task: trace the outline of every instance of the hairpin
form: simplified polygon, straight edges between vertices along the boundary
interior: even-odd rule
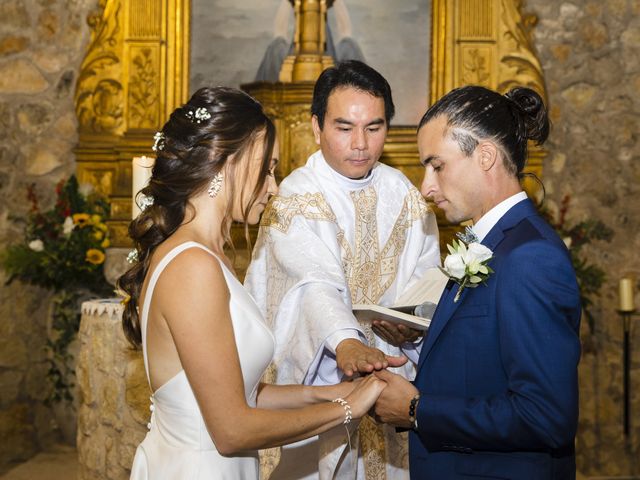
[[[139,261],[139,258],[137,249],[132,249],[128,254],[126,259],[129,264],[131,264],[135,263]]]
[[[164,133],[161,131],[159,131],[154,134],[154,144],[151,149],[155,152],[162,151],[165,147],[165,138],[166,140]]]
[[[139,205],[138,205],[141,211],[143,211],[154,204],[154,198],[151,196],[147,196],[143,194],[140,195]]]
[[[203,120],[207,120],[211,118],[211,114],[203,107],[199,107],[195,110],[189,110],[184,114],[190,121],[196,123],[200,124]]]

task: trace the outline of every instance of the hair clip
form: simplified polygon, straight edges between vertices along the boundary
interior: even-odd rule
[[[128,254],[126,259],[129,264],[133,264],[139,261],[139,258],[137,249],[132,249]]]
[[[151,149],[155,152],[162,151],[165,147],[165,141],[166,137],[162,131],[159,131],[154,134],[154,144]]]
[[[138,205],[141,211],[143,211],[154,204],[154,199],[152,196],[148,196],[141,194],[140,196],[139,205]]]
[[[185,115],[191,122],[200,124],[203,120],[207,120],[211,118],[211,114],[203,107],[199,107],[195,110],[188,110]]]

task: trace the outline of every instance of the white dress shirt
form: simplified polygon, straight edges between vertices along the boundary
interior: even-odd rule
[[[527,195],[525,191],[521,191],[504,200],[490,210],[484,215],[480,219],[472,228],[478,239],[481,242],[502,217],[515,205],[523,200],[527,199]]]

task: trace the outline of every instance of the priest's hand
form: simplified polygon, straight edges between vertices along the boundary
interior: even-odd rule
[[[390,344],[398,347],[405,343],[409,342],[413,343],[423,335],[422,331],[411,328],[401,324],[395,324],[382,320],[374,320],[372,323],[372,329],[377,335]]]
[[[348,378],[356,373],[369,373],[389,367],[398,367],[403,365],[409,360],[405,357],[399,357],[386,355],[378,349],[370,347],[355,339],[345,339],[339,343],[336,349],[336,361],[338,366]]]
[[[376,418],[385,423],[399,427],[406,428],[413,428],[414,426],[409,418],[409,408],[412,400],[419,392],[411,383],[401,376],[384,369],[373,374],[387,383],[387,387],[383,390],[378,399],[375,406],[375,410]]]

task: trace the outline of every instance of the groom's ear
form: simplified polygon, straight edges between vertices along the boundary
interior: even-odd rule
[[[496,164],[498,157],[498,147],[492,142],[487,141],[480,143],[477,148],[480,155],[479,159],[482,170],[487,171],[491,170]]]

